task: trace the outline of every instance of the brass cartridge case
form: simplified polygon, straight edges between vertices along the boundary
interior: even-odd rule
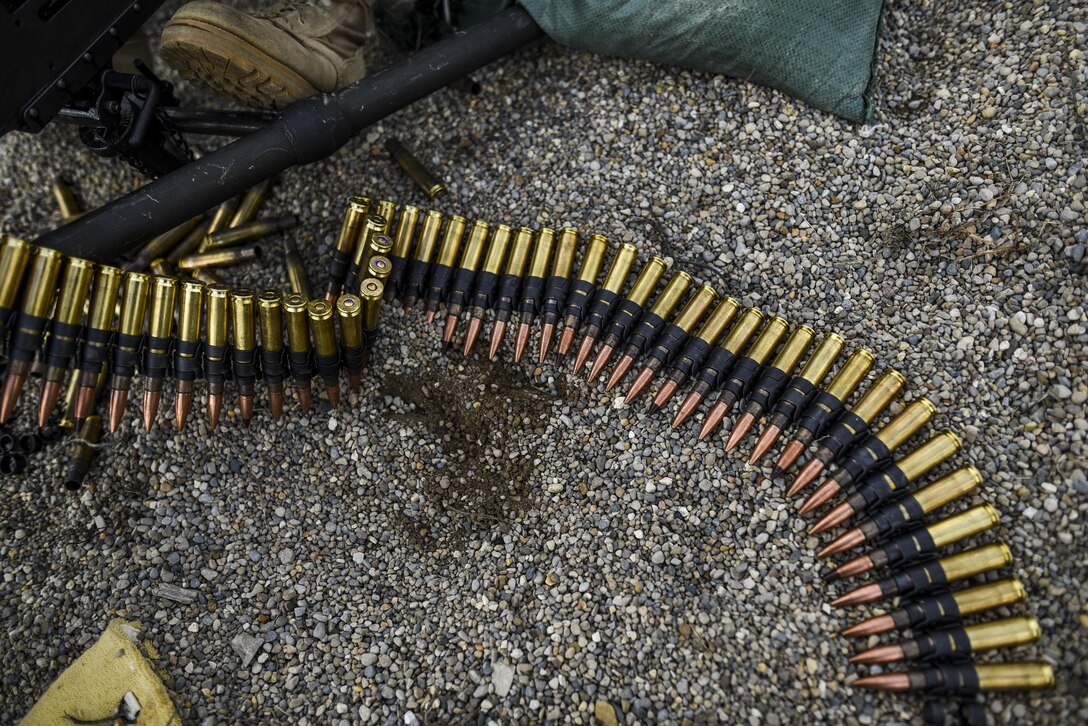
[[[392,264],[388,257],[381,255],[374,255],[368,262],[367,275],[372,278],[380,280],[384,284],[386,279],[390,276],[392,269]]]
[[[371,278],[364,280],[361,286],[360,296],[363,302],[363,326],[366,331],[374,331],[378,326],[384,290],[382,283],[378,280]]]
[[[386,142],[386,147],[396,162],[422,191],[426,194],[429,199],[433,199],[447,192],[446,186],[405,147],[398,140],[390,138]]]
[[[415,238],[415,233],[421,212],[418,207],[411,205],[403,205],[394,236],[394,243],[389,255],[395,258],[407,259],[412,251],[412,244]]]
[[[961,497],[972,491],[982,484],[983,478],[978,469],[973,466],[968,466],[957,470],[933,483],[913,493],[913,497],[918,503],[924,513],[929,513],[952,501]]]
[[[271,290],[265,290],[257,297],[257,305],[258,325],[260,336],[261,348],[266,351],[278,352],[284,350],[283,317],[282,295],[278,292]]]
[[[788,321],[781,317],[776,316],[769,320],[749,349],[745,353],[745,357],[749,358],[762,366],[770,357],[789,327]]]
[[[204,250],[208,252],[230,248],[238,245],[292,229],[297,225],[297,219],[292,215],[278,218],[266,220],[254,220],[240,226],[223,229],[208,235],[204,245]]]
[[[177,334],[178,340],[187,343],[196,343],[200,340],[205,284],[198,281],[182,281],[179,292]]]
[[[396,203],[386,200],[379,200],[374,207],[375,214],[385,220],[385,225],[382,229],[382,233],[391,232],[393,228],[397,207]]]
[[[38,247],[30,260],[19,308],[24,314],[38,318],[47,318],[55,297],[58,278],[65,259],[62,254],[51,249]]]
[[[942,558],[938,562],[946,577],[948,582],[958,581],[986,572],[1004,567],[1012,563],[1012,553],[1004,543],[993,543]]]
[[[851,410],[866,423],[870,423],[898,395],[905,383],[905,377],[896,370],[888,369],[862,397]]]
[[[577,252],[578,239],[579,233],[575,228],[568,227],[561,230],[554,251],[554,256],[551,276],[571,279],[574,262]]]
[[[301,294],[292,293],[283,298],[283,309],[286,321],[287,341],[288,348],[292,353],[303,354],[310,350],[310,338],[307,308],[308,301]]]
[[[119,289],[126,274],[120,269],[115,267],[103,266],[97,269],[93,277],[91,296],[87,319],[87,327],[103,331],[114,330],[113,324],[116,310],[116,305]]]
[[[451,268],[455,266],[458,258],[467,222],[466,218],[453,214],[448,220],[438,253],[436,263]]]
[[[180,259],[177,264],[181,271],[193,271],[204,268],[214,268],[231,266],[260,259],[264,250],[258,245],[250,245],[216,250],[188,256]]]
[[[908,481],[915,480],[959,451],[962,446],[961,440],[953,432],[945,431],[934,437],[917,449],[911,452],[898,461],[896,465]]]
[[[585,283],[595,284],[599,275],[608,247],[608,239],[601,235],[593,234],[590,238],[585,250],[576,279]]]
[[[22,240],[7,235],[3,235],[0,247],[0,329],[7,321],[7,315],[12,310],[23,280],[23,275],[31,256],[32,249],[31,245]]]
[[[252,187],[243,194],[236,210],[227,226],[232,229],[241,227],[255,219],[260,208],[266,199],[273,183],[273,179],[267,179]]]
[[[67,223],[83,215],[83,211],[71,187],[65,180],[60,177],[56,177],[53,182],[52,189],[62,220]]]
[[[680,270],[673,275],[651,307],[650,312],[665,320],[670,316],[693,283],[693,278],[687,272]]]
[[[909,405],[889,423],[874,433],[873,436],[884,444],[889,451],[893,451],[928,423],[936,413],[936,406],[926,398],[920,398]]]
[[[719,346],[736,356],[742,351],[751,337],[760,326],[764,318],[763,313],[753,308],[747,308],[742,312],[734,325],[726,335]]]
[[[930,525],[927,529],[935,548],[939,549],[947,545],[985,531],[998,523],[999,517],[997,510],[990,504],[976,506]]]
[[[711,285],[701,284],[687,301],[677,314],[672,323],[686,333],[690,333],[709,307],[713,304],[718,294]]]
[[[439,212],[431,210],[427,212],[424,216],[418,244],[413,253],[413,260],[428,264],[433,261],[438,246],[440,234],[443,222],[443,215]]]
[[[534,233],[529,227],[519,227],[514,237],[504,271],[505,274],[521,278],[525,276],[533,248]]]
[[[178,287],[178,281],[171,277],[156,276],[152,280],[150,295],[150,307],[148,325],[149,346],[155,345],[154,339],[164,340],[164,346],[168,346],[173,330],[175,305]],[[154,351],[166,354],[166,349]]]
[[[851,354],[843,366],[835,375],[828,386],[826,392],[840,401],[845,403],[855,389],[868,372],[876,358],[867,349],[860,349]]]
[[[340,327],[342,345],[347,349],[360,348],[363,344],[363,322],[362,318],[363,304],[359,297],[349,294],[343,294],[336,302],[336,312]]]
[[[332,305],[323,300],[312,300],[307,305],[307,311],[314,350],[317,355],[324,356],[332,356],[338,353],[336,336],[333,319],[334,315]]]
[[[230,329],[230,308],[229,301],[230,289],[226,286],[213,284],[206,287],[206,336],[205,341],[208,347],[224,347],[228,345]]]
[[[254,292],[246,288],[236,288],[230,291],[230,297],[232,346],[235,351],[252,351],[256,349],[256,320],[255,315],[256,301]]]
[[[308,299],[313,299],[313,293],[309,275],[296,242],[290,235],[283,240],[285,251],[285,263],[290,291],[300,293]]]
[[[482,271],[496,276],[501,272],[503,263],[512,238],[512,229],[507,224],[497,224],[492,235],[482,267]]]
[[[843,349],[845,342],[841,336],[835,333],[828,333],[824,337],[799,373],[799,377],[814,385],[818,384],[828,372]]]
[[[1008,663],[978,663],[974,664],[979,684],[979,690],[985,692],[996,691],[1048,689],[1054,687],[1054,674],[1051,666],[1044,662],[1012,662]]]
[[[119,316],[118,331],[121,335],[138,336],[143,334],[145,325],[149,290],[151,286],[151,277],[142,273],[127,273],[123,287],[123,298]]]
[[[771,363],[771,367],[789,373],[795,368],[810,346],[815,336],[814,331],[806,325],[800,325],[794,329]]]
[[[695,336],[709,345],[713,345],[730,324],[742,307],[738,301],[730,296],[719,301],[715,308],[703,323],[695,334]]]
[[[622,243],[613,257],[608,270],[602,283],[601,289],[616,295],[620,294],[629,275],[637,256],[637,248],[629,243]]]
[[[536,234],[536,242],[529,267],[528,277],[547,278],[552,255],[555,245],[555,231],[549,228],[543,228]]]
[[[1014,578],[1007,578],[952,592],[952,596],[958,608],[960,616],[964,617],[1021,602],[1027,599],[1027,592],[1022,583]]]
[[[78,325],[82,319],[94,274],[94,265],[89,261],[77,258],[69,258],[62,276],[56,307],[52,317],[54,324],[59,323],[66,325]]]
[[[206,235],[210,235],[222,229],[229,228],[230,223],[233,219],[240,203],[240,197],[235,197],[220,204],[213,212],[206,231]]]

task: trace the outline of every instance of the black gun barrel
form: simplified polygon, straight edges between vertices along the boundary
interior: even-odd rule
[[[315,95],[291,104],[270,124],[69,223],[38,238],[35,243],[73,256],[100,262],[112,260],[139,247],[145,241],[291,167],[324,159],[343,146],[354,134],[410,104],[541,37],[542,30],[525,10],[515,6],[430,46],[335,93]]]

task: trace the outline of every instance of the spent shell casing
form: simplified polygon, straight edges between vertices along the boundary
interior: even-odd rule
[[[176,380],[175,423],[177,430],[183,430],[191,408],[194,382],[202,373],[203,356],[201,334],[205,294],[205,283],[193,280],[180,282],[178,306],[177,334],[174,342],[173,373]]]
[[[269,396],[270,411],[274,420],[278,422],[282,415],[284,386],[283,381],[287,373],[285,356],[283,302],[281,293],[274,290],[265,290],[258,295],[257,302],[258,328],[260,339],[259,351],[261,376]]]
[[[148,271],[153,275],[163,277],[177,277],[180,271],[176,267],[165,258],[158,258],[153,260],[146,266]]]
[[[333,306],[323,300],[312,300],[307,305],[307,313],[317,371],[325,385],[330,404],[337,408],[339,401],[339,379],[340,359],[335,330]]]
[[[95,265],[85,260],[70,257],[61,276],[58,298],[49,325],[43,356],[43,361],[46,367],[37,417],[39,427],[44,427],[60,396],[62,383],[75,354],[85,308],[89,295]]]
[[[74,191],[67,181],[58,175],[53,181],[52,190],[62,220],[67,223],[76,219],[83,215],[83,210],[76,196]]]
[[[211,284],[205,288],[205,337],[203,350],[204,358],[204,372],[208,387],[207,400],[207,410],[210,428],[215,429],[218,425],[222,410],[225,382],[230,370],[230,287],[223,285]]]
[[[108,429],[111,433],[116,431],[123,418],[128,399],[131,382],[140,358],[147,317],[149,292],[151,287],[151,277],[142,273],[131,272],[126,274],[122,287],[122,298],[117,329],[113,338],[112,349]]]
[[[506,329],[516,302],[519,298],[523,280],[527,272],[533,248],[534,235],[529,227],[520,227],[514,235],[506,263],[498,282],[498,292],[493,304],[494,320],[489,343],[489,358],[494,361],[505,335]]]
[[[568,354],[582,320],[585,316],[598,290],[598,280],[608,246],[608,240],[602,235],[595,234],[591,236],[583,254],[577,274],[571,283],[563,308],[563,329],[557,348],[557,354],[562,357]]]
[[[362,231],[363,223],[370,210],[371,200],[367,197],[353,196],[348,203],[344,218],[335,243],[330,261],[328,280],[325,289],[325,300],[334,301],[339,295],[349,271],[351,261]]]
[[[348,373],[349,381],[352,390],[358,390],[361,380],[364,354],[365,350],[363,328],[363,304],[360,297],[346,293],[341,295],[336,304],[336,313],[340,330],[340,352],[341,358]]]
[[[3,235],[0,242],[0,336],[6,338],[6,333],[24,277],[24,274],[32,254],[32,246],[24,241],[7,235]]]
[[[555,231],[549,228],[543,228],[537,232],[533,252],[527,272],[522,282],[519,304],[519,325],[515,341],[515,362],[520,362],[526,348],[530,331],[535,318],[539,311],[555,245]]]
[[[418,242],[413,250],[412,257],[405,280],[403,298],[406,311],[410,309],[416,305],[419,300],[425,297],[426,291],[426,282],[438,247],[443,221],[443,215],[439,212],[431,210],[424,215],[420,230]]]
[[[666,325],[668,320],[687,293],[693,283],[691,275],[683,271],[677,271],[673,275],[651,307],[645,312],[628,335],[624,345],[623,353],[605,387],[606,391],[613,389],[627,373],[635,361],[645,354],[654,343]]]
[[[241,201],[241,197],[234,197],[225,201],[215,208],[211,215],[206,233],[206,238],[202,240],[202,244],[206,243],[207,237],[217,232],[222,229],[227,229],[232,221]]]
[[[458,259],[468,220],[459,216],[452,216],[448,219],[435,262],[431,267],[424,302],[424,307],[428,324],[432,322],[439,306],[444,301]]]
[[[176,266],[181,259],[196,254],[207,235],[207,231],[210,227],[210,221],[205,217],[175,246],[166,255],[166,260]],[[127,271],[142,271],[143,267],[131,268],[126,268]]]
[[[403,296],[405,283],[418,227],[421,211],[418,207],[411,205],[403,205],[401,211],[393,238],[393,246],[388,256],[391,263],[391,273],[385,284],[386,299],[390,300],[398,294]]]
[[[170,354],[178,287],[176,278],[155,276],[152,281],[147,334],[143,348],[143,354],[141,370],[146,379],[144,391],[144,430],[150,430],[159,407],[162,383],[170,364]]]
[[[353,254],[348,273],[343,281],[343,290],[355,294],[358,290],[359,283],[364,275],[368,259],[373,254],[371,244],[373,238],[378,235],[385,236],[387,229],[387,221],[385,217],[375,212],[371,212],[364,218],[358,239]],[[335,302],[330,300],[330,306]]]
[[[432,200],[448,191],[446,186],[409,151],[401,142],[394,138],[389,138],[386,142],[386,148],[400,167],[425,194]]]
[[[149,268],[154,261],[167,258],[171,251],[175,249],[197,226],[203,220],[203,215],[198,215],[167,231],[150,240],[137,254],[135,258],[124,266],[125,271],[143,271]]]
[[[66,430],[71,430],[76,428],[75,418],[76,406],[81,381],[80,370],[77,368],[72,370],[67,380],[63,396],[61,414],[57,422],[58,426]]]
[[[241,419],[247,425],[253,416],[257,370],[256,296],[254,292],[247,288],[234,288],[230,294],[231,320],[231,358],[233,379],[238,390]]]
[[[465,356],[470,353],[481,328],[485,311],[491,308],[494,295],[499,283],[507,251],[513,238],[513,231],[508,225],[498,224],[494,229],[481,267],[476,276],[471,295],[467,303],[470,315],[469,325],[463,350]]]
[[[98,447],[103,435],[103,423],[100,416],[94,415],[88,417],[76,435],[69,457],[69,462],[63,482],[64,489],[70,492],[75,492],[82,487],[98,453]]]
[[[248,245],[210,251],[187,256],[178,260],[177,265],[180,270],[190,272],[205,268],[216,268],[232,266],[254,261],[260,259],[263,253],[263,248],[259,245]]]
[[[285,253],[285,261],[290,291],[301,294],[309,300],[314,298],[309,275],[295,239],[288,235],[283,241]]]
[[[48,248],[35,248],[28,264],[9,342],[8,355],[9,359],[0,400],[0,424],[6,423],[11,417],[23,389],[27,375],[42,343],[45,325],[57,295],[57,283],[65,258],[60,253]]]
[[[483,258],[490,229],[490,224],[476,219],[470,227],[462,249],[460,259],[454,271],[446,298],[447,317],[442,334],[442,347],[447,347],[451,344],[459,318],[464,309]]]
[[[626,395],[625,402],[629,403],[635,400],[648,386],[656,374],[671,362],[686,344],[696,325],[717,298],[717,291],[707,283],[699,286],[673,319],[667,321],[658,337],[649,348],[642,369]]]
[[[311,362],[311,348],[307,308],[308,300],[298,293],[291,293],[284,298],[283,303],[287,340],[288,362],[300,406],[308,413],[311,409],[313,368]]]
[[[263,181],[252,187],[243,194],[236,210],[227,226],[232,229],[241,227],[255,219],[269,192],[275,180],[271,178]]]
[[[116,327],[115,311],[120,287],[126,273],[117,267],[99,266],[96,271],[93,279],[88,311],[82,332],[79,347],[79,360],[80,390],[77,399],[74,421],[77,429],[90,413],[95,397],[95,391],[100,379],[104,374],[109,356],[109,345]]]
[[[573,267],[577,252],[579,233],[575,228],[564,228],[559,235],[555,248],[551,273],[546,282],[541,307],[542,328],[538,356],[538,363],[543,363],[550,348],[557,323],[558,324],[563,305],[568,296],[572,283]]]
[[[266,220],[254,220],[239,226],[225,229],[209,234],[204,247],[207,252],[230,248],[284,231],[292,229],[297,225],[296,217],[289,215],[282,217]]]

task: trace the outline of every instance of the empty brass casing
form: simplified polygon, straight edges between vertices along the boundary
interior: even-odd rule
[[[519,227],[514,236],[513,241],[504,271],[505,274],[523,278],[528,267],[533,245],[533,231],[527,227]]]
[[[180,298],[178,308],[178,327],[177,334],[180,341],[194,343],[200,341],[201,325],[201,319],[203,308],[205,285],[198,281],[183,281],[180,286]]]
[[[104,266],[98,268],[94,276],[86,326],[98,330],[114,330],[113,326],[118,292],[125,274],[120,268]]]
[[[220,204],[213,213],[206,232],[207,236],[213,234],[221,229],[228,228],[240,203],[240,197],[235,197]]]
[[[384,282],[389,276],[392,270],[392,264],[388,258],[382,255],[374,255],[368,262],[366,274],[374,278]]]
[[[307,311],[314,350],[318,356],[328,356],[335,355],[338,351],[336,336],[333,319],[333,308],[326,300],[312,300],[307,305]]]
[[[622,243],[613,257],[600,289],[619,295],[621,292],[637,256],[637,249],[634,245],[627,243]]]
[[[937,549],[987,530],[997,524],[999,520],[998,511],[991,505],[985,504],[976,506],[928,526],[927,530]]]
[[[360,293],[364,309],[363,322],[364,330],[369,331],[376,329],[379,323],[380,313],[384,291],[384,287],[380,281],[372,278],[362,281]]]
[[[930,401],[923,397],[913,402],[902,411],[886,425],[874,433],[874,437],[882,442],[890,451],[894,450],[929,422],[936,413],[936,406]]]
[[[228,227],[237,228],[248,223],[254,219],[264,202],[273,183],[273,179],[267,179],[250,188],[243,195],[237,209],[229,222]]]
[[[745,356],[762,365],[768,360],[789,327],[789,323],[782,317],[774,316],[765,326],[749,349],[745,352]]]
[[[124,283],[123,297],[119,319],[118,330],[121,334],[133,336],[141,335],[144,331],[147,309],[148,295],[151,284],[151,279],[147,274],[133,272],[126,275]]]
[[[493,232],[482,267],[483,272],[496,275],[501,272],[504,259],[512,237],[512,229],[504,224],[497,224]]]
[[[870,390],[865,393],[855,406],[850,410],[867,423],[871,423],[875,418],[898,394],[905,383],[905,377],[896,370],[888,369],[876,382]]]
[[[1004,543],[991,543],[937,560],[949,582],[960,580],[1009,565],[1012,561],[1012,553]]]
[[[738,357],[749,340],[761,324],[764,317],[761,312],[753,308],[747,308],[742,312],[734,325],[718,346]]]
[[[895,463],[908,481],[914,481],[928,471],[949,458],[961,449],[962,443],[956,435],[949,431],[945,431],[932,438],[920,447],[906,455]]]
[[[254,220],[239,226],[221,230],[208,235],[204,245],[204,251],[217,250],[234,247],[241,244],[294,228],[297,224],[297,219],[292,215],[278,218],[265,220]]]
[[[155,276],[152,280],[148,329],[149,338],[164,339],[166,348],[173,332],[174,313],[178,284],[176,278]],[[157,352],[166,353],[165,349]]]
[[[398,164],[413,181],[432,200],[447,191],[445,185],[406,148],[397,139],[388,139],[386,143],[387,149]]]
[[[683,270],[676,272],[668,282],[650,309],[651,313],[656,314],[664,320],[668,319],[688,290],[693,282],[692,276]]]
[[[965,617],[971,615],[1024,601],[1027,597],[1027,592],[1022,583],[1014,578],[1007,578],[953,592],[953,596],[961,616]]]
[[[448,220],[438,253],[437,264],[452,268],[456,265],[467,221],[464,217],[453,215]]]
[[[555,244],[555,231],[549,228],[543,228],[536,234],[536,243],[530,263],[528,277],[544,278],[548,276],[549,265]]]
[[[250,245],[216,250],[184,257],[177,261],[179,269],[183,271],[190,271],[205,268],[223,267],[235,265],[259,259],[263,253],[263,249],[258,245]]]
[[[795,368],[810,346],[814,338],[814,331],[806,325],[801,325],[794,329],[771,363],[771,367],[788,373]]]
[[[341,342],[346,349],[357,348],[363,345],[363,323],[362,319],[363,305],[360,298],[351,294],[343,294],[338,299],[336,305],[336,311],[339,322],[341,334]]]
[[[22,240],[3,234],[3,241],[0,247],[0,310],[12,310],[23,279],[23,275],[31,255],[32,249],[31,245]],[[0,320],[0,325],[5,321]]]
[[[55,296],[58,278],[64,262],[64,256],[55,250],[40,247],[35,249],[30,261],[19,309],[28,315],[40,318],[48,317]]]
[[[802,379],[816,385],[823,379],[840,354],[845,342],[841,336],[835,333],[828,333],[823,338],[798,375]]]
[[[696,332],[695,336],[708,344],[713,345],[728,326],[742,306],[738,301],[731,297],[722,299]]]
[[[653,256],[644,265],[633,284],[626,298],[640,307],[644,307],[667,268],[666,262],[661,257]]]
[[[94,263],[78,258],[70,258],[62,276],[56,307],[52,319],[56,322],[68,325],[76,325],[81,321],[89,293],[94,271]]]
[[[189,235],[204,218],[200,215],[190,219],[150,240],[139,252],[132,262],[126,265],[126,271],[141,271],[146,266],[159,259],[163,259]]]
[[[407,260],[412,249],[412,243],[415,237],[415,232],[420,215],[420,209],[412,205],[403,205],[396,229],[393,246],[391,252],[391,256]]]
[[[215,347],[227,345],[229,340],[229,327],[230,323],[229,306],[229,296],[230,290],[227,286],[213,284],[206,287],[206,345]]]
[[[257,299],[258,324],[260,335],[261,347],[268,351],[280,351],[284,348],[282,295],[278,291],[270,290],[262,291]]]
[[[170,250],[166,257],[169,262],[176,265],[182,258],[187,257],[197,252],[202,244],[207,235],[207,231],[210,227],[210,222],[203,221],[195,225],[185,237],[175,246]]]
[[[66,385],[63,401],[62,414],[58,421],[58,426],[67,429],[74,429],[76,424],[74,416],[75,412],[76,401],[81,385],[82,376],[78,370],[71,372]],[[102,371],[105,372],[105,366],[102,366]]]
[[[301,294],[291,293],[283,298],[283,307],[286,323],[288,349],[294,353],[305,353],[310,350],[309,328],[307,306],[308,302]]]
[[[929,513],[952,501],[961,497],[977,488],[983,482],[983,478],[978,469],[973,466],[968,466],[957,470],[933,483],[913,493],[913,497],[918,503],[924,513]]]
[[[83,212],[71,188],[62,178],[58,177],[53,182],[52,189],[60,214],[64,222],[69,222],[81,216]]]
[[[392,232],[397,206],[395,203],[387,200],[379,200],[374,207],[375,214],[381,217],[385,220],[385,224],[382,229],[382,233]]]
[[[569,279],[571,278],[575,257],[576,257],[579,233],[576,229],[567,227],[561,230],[554,251],[554,257],[552,271],[553,276]]]
[[[152,275],[163,277],[175,277],[178,272],[177,268],[165,258],[158,258],[148,263],[147,267]]]
[[[226,285],[226,281],[210,268],[202,268],[190,271],[190,275],[193,279],[201,282],[207,285]]]
[[[828,385],[826,392],[842,402],[847,400],[867,373],[875,359],[872,353],[865,349],[859,349],[850,356]]]
[[[295,240],[288,236],[283,240],[285,251],[285,262],[290,292],[297,292],[303,295],[308,299],[312,298],[313,294],[309,276]]]
[[[256,350],[255,294],[252,290],[245,288],[236,288],[231,291],[230,296],[232,326],[232,344],[234,349],[245,351]]]
[[[582,258],[581,265],[578,272],[577,279],[588,283],[596,283],[600,270],[603,265],[604,257],[608,247],[608,239],[601,235],[593,234],[590,238]]]
[[[981,691],[1001,691],[1034,689],[1047,689],[1054,686],[1054,674],[1051,666],[1044,662],[1011,662],[1009,663],[978,663],[974,665]]]
[[[419,242],[413,253],[413,260],[424,263],[429,263],[433,261],[438,245],[439,237],[443,221],[443,215],[439,212],[431,210],[425,214],[419,238]]]
[[[458,269],[477,271],[485,251],[490,225],[482,220],[474,220],[471,225],[462,251]]]
[[[717,297],[717,293],[712,286],[703,283],[688,300],[678,313],[673,323],[686,333],[690,333],[696,324]]]

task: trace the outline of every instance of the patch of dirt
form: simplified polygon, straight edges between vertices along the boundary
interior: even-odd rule
[[[532,442],[536,441],[558,393],[535,387],[522,369],[496,363],[487,365],[473,360],[426,367],[411,375],[392,376],[381,393],[399,398],[412,407],[409,411],[393,414],[393,418],[416,429],[424,428],[438,440],[446,465],[436,468],[425,465],[420,474],[426,506],[403,511],[401,519],[422,547],[452,546],[470,535],[495,528],[504,531],[511,521],[523,514],[531,502]]]

